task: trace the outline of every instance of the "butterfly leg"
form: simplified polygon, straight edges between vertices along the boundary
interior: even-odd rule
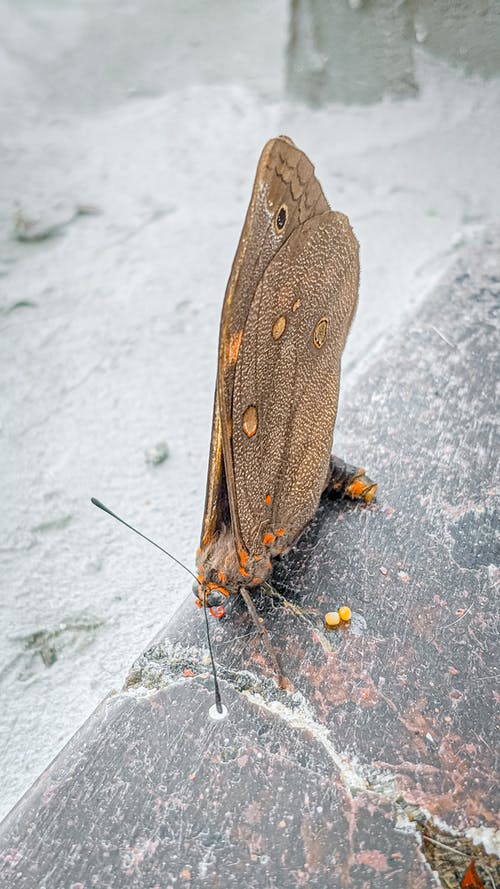
[[[318,617],[321,613],[316,609],[307,608],[302,608],[294,603],[292,603],[274,589],[268,582],[264,582],[261,587],[265,594],[278,602],[283,608],[292,612],[295,616],[304,621],[316,637],[325,652],[332,652],[332,645],[323,631],[323,621],[319,622]]]
[[[307,614],[315,614],[314,609],[305,609],[291,602],[284,596],[275,590],[269,582],[265,581],[261,584],[261,588],[265,594],[277,602],[284,608],[292,612],[296,616],[309,622],[307,618]]]
[[[352,499],[361,499],[368,503],[372,502],[375,496],[377,489],[377,484],[372,481],[365,473],[364,468],[351,465],[346,463],[341,459],[331,454],[329,470],[325,487],[323,492],[323,496],[343,497],[348,497]]]
[[[283,689],[285,686],[285,680],[279,657],[272,644],[268,633],[263,622],[259,618],[250,594],[243,586],[240,591],[252,619],[256,628],[262,643],[269,655],[278,678],[279,687]]]

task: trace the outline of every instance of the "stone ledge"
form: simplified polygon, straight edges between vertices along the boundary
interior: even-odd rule
[[[2,823],[1,885],[31,888],[229,886],[241,880],[247,887],[429,887],[437,885],[422,850],[456,835],[485,843],[446,862],[457,887],[472,853],[484,878],[498,866],[490,855],[495,843],[494,728],[494,604],[489,592],[495,569],[493,565],[495,325],[500,279],[498,256],[488,243],[467,250],[455,268],[350,394],[337,425],[336,450],[351,461],[363,460],[380,487],[377,504],[367,507],[337,501],[325,503],[295,550],[278,565],[272,582],[289,606],[262,597],[257,603],[285,666],[290,687],[281,692],[242,604],[235,599],[225,620],[213,624],[213,643],[229,718],[220,724],[207,718],[212,695],[203,622],[190,599],[131,669],[124,691],[105,701]],[[353,611],[352,625],[330,633],[323,630],[323,613],[345,602]]]

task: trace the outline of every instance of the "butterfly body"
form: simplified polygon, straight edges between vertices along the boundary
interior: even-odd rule
[[[197,553],[199,600],[209,602],[215,591],[225,596],[262,584],[272,571],[272,560],[293,545],[315,513],[330,476],[330,454],[338,400],[341,356],[357,302],[359,275],[358,244],[346,216],[330,210],[309,160],[286,136],[267,143],[258,165],[253,192],[225,295],[221,321],[218,368],[206,500],[200,549]]]

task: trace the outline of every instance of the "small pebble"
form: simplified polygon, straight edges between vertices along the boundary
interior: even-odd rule
[[[332,628],[337,627],[340,623],[340,618],[339,613],[335,611],[336,612],[328,612],[325,616],[324,621],[327,628]]]
[[[158,465],[164,462],[169,455],[169,450],[167,444],[164,442],[159,442],[158,444],[150,448],[145,451],[145,462],[151,465]]]
[[[383,576],[386,576],[388,572],[386,567],[382,566],[379,568],[380,572]]]

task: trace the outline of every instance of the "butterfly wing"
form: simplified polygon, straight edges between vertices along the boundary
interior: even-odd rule
[[[296,229],[309,219],[328,210],[328,204],[314,175],[314,167],[305,155],[285,136],[268,142],[260,157],[250,203],[226,290],[222,313],[219,346],[219,359],[207,484],[207,490],[201,542],[202,548],[213,539],[218,529],[231,523],[234,536],[239,546],[243,545],[238,516],[232,448],[233,394],[235,371],[240,347],[244,337],[247,319],[257,286],[269,264]]]
[[[252,556],[262,551],[264,537],[279,534],[287,546],[295,539],[315,513],[326,480],[338,399],[341,355],[356,306],[359,276],[358,245],[347,218],[341,214],[328,211],[311,218],[296,228],[268,265],[251,301],[235,369],[232,405],[231,461],[242,545]]]

